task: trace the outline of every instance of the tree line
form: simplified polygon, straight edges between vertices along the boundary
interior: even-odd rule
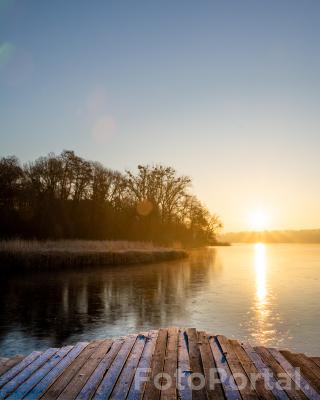
[[[247,231],[239,232],[232,232],[226,233],[221,236],[221,240],[228,242],[235,243],[255,243],[259,242],[268,243],[320,243],[320,229],[305,229],[303,230],[289,230],[261,231],[245,232]]]
[[[71,151],[65,150],[60,155],[50,154],[23,165],[15,156],[4,157],[0,159],[0,238],[15,237],[45,239],[79,238],[84,239],[145,240],[168,244],[176,242],[186,245],[206,244],[215,242],[217,230],[222,226],[219,217],[211,214],[207,209],[190,190],[191,181],[189,177],[177,174],[174,168],[160,165],[139,165],[136,172],[128,171],[122,173],[105,167],[98,162],[88,161]]]

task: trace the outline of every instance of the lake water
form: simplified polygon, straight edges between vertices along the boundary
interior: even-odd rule
[[[92,268],[88,270],[63,272],[23,274],[14,276],[2,276],[0,287],[0,355],[26,354],[34,350],[102,337],[117,336],[163,326],[175,325],[206,330],[210,332],[265,345],[301,351],[314,355],[320,355],[320,245],[273,244],[275,245],[251,244],[192,251],[190,259],[160,264]]]

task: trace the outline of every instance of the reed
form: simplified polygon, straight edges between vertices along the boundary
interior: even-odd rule
[[[14,271],[20,269],[36,268],[41,269],[59,267],[76,267],[94,265],[121,265],[158,262],[179,259],[187,256],[186,251],[157,246],[150,242],[108,241],[73,240],[45,241],[41,241],[33,240],[29,241],[16,239],[17,240],[0,241],[0,268]]]

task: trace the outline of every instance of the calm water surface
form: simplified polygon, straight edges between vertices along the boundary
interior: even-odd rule
[[[188,260],[160,264],[93,268],[85,271],[76,271],[26,274],[2,277],[0,287],[0,355],[26,354],[33,350],[101,337],[122,335],[132,332],[171,325],[190,326],[236,338],[272,346],[285,347],[315,355],[320,355],[320,245],[252,245],[235,245],[231,247],[215,248],[193,252]]]

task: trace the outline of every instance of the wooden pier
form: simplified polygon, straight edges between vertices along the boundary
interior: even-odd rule
[[[43,399],[47,400],[60,399],[97,399],[162,399],[200,399],[245,399],[320,399],[320,357],[308,357],[304,355],[261,346],[257,347],[221,336],[195,330],[172,327],[167,329],[156,330],[114,339],[97,340],[59,348],[51,348],[42,352],[36,351],[24,357],[0,358],[0,399]],[[298,367],[301,373],[297,374]]]

